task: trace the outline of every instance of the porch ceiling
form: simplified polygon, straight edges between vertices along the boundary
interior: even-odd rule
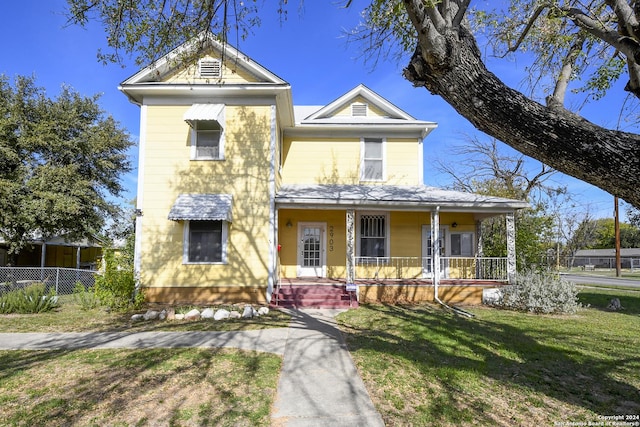
[[[441,211],[462,211],[484,213],[504,213],[528,207],[527,203],[523,201],[448,190],[426,186],[359,185],[312,184],[310,185],[283,185],[277,192],[275,201],[278,207],[327,209],[336,208],[354,208],[404,210],[432,210],[439,206]]]

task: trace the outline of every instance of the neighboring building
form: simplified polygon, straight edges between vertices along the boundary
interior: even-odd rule
[[[290,84],[231,47],[222,45],[209,36],[203,36],[204,42],[185,45],[121,83],[120,90],[141,107],[136,266],[145,294],[151,302],[270,302],[281,284],[358,283],[360,300],[397,298],[415,300],[434,298],[434,283],[450,286],[439,297],[450,300],[487,278],[503,283],[515,275],[514,211],[528,205],[521,201],[443,190],[423,185],[424,140],[437,124],[416,119],[362,84],[323,106],[293,106]],[[481,219],[504,214],[510,234],[507,259],[483,258],[477,232]],[[180,56],[196,45],[205,46],[192,66],[181,66]]]
[[[577,250],[572,259],[572,263],[569,267],[604,268],[611,269],[616,268],[616,258],[615,249],[583,249]],[[640,264],[640,248],[621,248],[620,252],[621,264],[621,268],[637,268]]]
[[[94,240],[87,239],[67,241],[64,237],[59,236],[44,240],[40,238],[35,238],[31,240],[29,245],[23,249],[18,254],[16,267],[57,267],[96,270],[102,257],[102,244]],[[9,261],[8,246],[0,237],[0,267],[8,265]]]

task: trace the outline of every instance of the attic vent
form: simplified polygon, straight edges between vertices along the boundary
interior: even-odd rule
[[[351,106],[351,115],[354,117],[366,117],[367,115],[368,105],[364,103],[353,103]]]
[[[199,71],[200,77],[207,78],[217,78],[221,77],[221,61],[214,59],[201,59],[199,62]]]

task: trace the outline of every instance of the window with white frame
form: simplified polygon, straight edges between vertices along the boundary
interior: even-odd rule
[[[221,159],[222,157],[221,141],[222,129],[221,125],[218,121],[210,120],[195,121],[194,134],[194,139],[193,144],[195,148],[194,159]]]
[[[385,214],[360,214],[358,225],[358,249],[360,257],[384,257],[388,256],[388,216]]]
[[[384,179],[384,139],[380,138],[363,138],[362,145],[361,181],[380,181]]]
[[[451,256],[471,257],[474,255],[473,250],[473,243],[474,233],[456,233],[452,232],[450,235],[450,250]]]
[[[184,263],[201,263],[205,264],[226,263],[227,222],[219,220],[195,221],[185,221],[184,246]]]

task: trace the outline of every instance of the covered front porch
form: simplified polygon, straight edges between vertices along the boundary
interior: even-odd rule
[[[451,302],[480,302],[483,288],[508,283],[515,277],[515,235],[514,210],[526,206],[525,202],[421,187],[315,185],[283,187],[276,198],[278,252],[275,281],[275,295],[282,286],[341,286],[352,291],[356,301],[432,301],[444,298]],[[483,218],[503,214],[507,225],[507,257],[483,257],[480,228]]]

